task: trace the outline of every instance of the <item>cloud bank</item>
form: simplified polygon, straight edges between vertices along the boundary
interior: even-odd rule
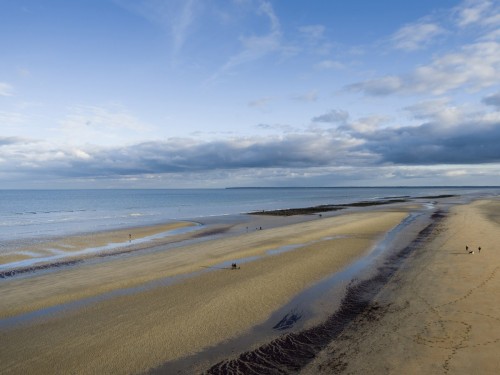
[[[57,146],[41,141],[10,137],[0,138],[0,173],[88,178],[96,178],[108,176],[134,176],[177,173],[202,173],[220,171],[275,169],[304,170],[310,168],[339,168],[347,165],[351,167],[450,165],[458,164],[469,165],[500,163],[500,112],[463,113],[456,117],[450,117],[446,126],[442,126],[442,111],[430,111],[430,102],[407,109],[416,117],[427,121],[415,126],[383,127],[378,123],[384,119],[363,118],[351,120],[347,111],[335,110],[313,118],[313,122],[324,122],[332,125],[325,127],[312,127],[281,136],[272,136],[268,138],[244,137],[204,142],[190,138],[146,142],[120,147],[81,146],[77,148],[63,145]],[[496,102],[497,97],[493,96],[484,100]]]

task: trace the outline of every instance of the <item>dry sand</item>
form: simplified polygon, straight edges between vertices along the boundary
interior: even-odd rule
[[[262,256],[257,260],[242,264],[241,271],[218,270],[197,274],[169,286],[151,288],[89,304],[27,324],[1,329],[0,372],[6,374],[44,373],[59,374],[75,373],[82,374],[123,374],[136,373],[197,351],[238,335],[261,322],[300,291],[356,259],[372,247],[375,241],[401,221],[407,214],[406,209],[396,210],[392,209],[348,214],[269,229],[174,248],[161,252],[146,253],[102,263],[76,266],[46,274],[0,281],[1,300],[0,317],[8,317],[117,290],[121,290],[170,276],[186,274],[226,261],[237,261],[245,257]],[[266,251],[294,244],[301,244],[297,249],[275,255],[266,255]]]
[[[417,249],[405,267],[399,271],[383,290],[365,314],[353,322],[347,330],[326,349],[303,371],[303,375],[340,374],[500,374],[500,200],[490,200],[454,207],[435,232],[432,240]],[[474,254],[466,253],[467,245]]]

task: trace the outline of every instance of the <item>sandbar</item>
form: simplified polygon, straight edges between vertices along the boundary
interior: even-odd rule
[[[192,222],[183,221],[163,224],[131,228],[109,231],[103,231],[63,237],[50,240],[41,240],[37,243],[32,245],[13,247],[11,251],[0,253],[0,270],[5,269],[16,268],[16,262],[30,260],[29,266],[51,262],[62,259],[77,259],[105,253],[110,254],[118,252],[131,251],[141,248],[144,239],[150,239],[155,242],[162,239],[161,235],[167,233],[187,227],[195,226],[197,224]],[[147,246],[152,246],[151,241],[147,241],[149,242]],[[24,267],[22,263],[17,268]]]

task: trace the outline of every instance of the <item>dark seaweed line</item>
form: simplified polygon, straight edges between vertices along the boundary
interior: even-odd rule
[[[266,210],[250,212],[249,215],[259,215],[282,216],[305,215],[340,210],[351,207],[366,207],[390,204],[397,203],[403,203],[408,202],[408,199],[387,199],[389,200],[366,201],[355,202],[347,204],[331,204],[315,206],[311,207],[297,208],[281,209],[265,211]]]
[[[432,215],[433,221],[427,227],[420,231],[415,240],[401,251],[389,257],[387,261],[378,269],[376,275],[367,280],[362,281],[349,287],[339,309],[322,324],[300,332],[286,334],[252,351],[245,352],[235,359],[222,360],[203,373],[205,374],[226,374],[243,375],[252,374],[267,375],[288,374],[297,372],[311,361],[322,350],[331,342],[356,318],[368,310],[373,299],[387,283],[411,253],[418,249],[423,242],[427,240],[444,215],[440,211]]]
[[[46,269],[62,267],[71,266],[83,262],[83,260],[73,260],[71,261],[64,261],[41,265],[24,268],[15,269],[11,270],[5,271],[0,272],[0,278],[6,278],[25,273],[33,272],[41,270],[46,270]]]

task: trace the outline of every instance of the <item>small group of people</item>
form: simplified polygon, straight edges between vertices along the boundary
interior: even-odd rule
[[[236,263],[232,263],[231,268],[233,270],[240,269],[240,268],[239,265],[238,267]]]
[[[469,250],[469,246],[467,244],[466,246],[466,251],[470,254],[474,254],[474,250]],[[482,252],[481,251],[481,247],[479,245],[478,249],[478,253]]]

